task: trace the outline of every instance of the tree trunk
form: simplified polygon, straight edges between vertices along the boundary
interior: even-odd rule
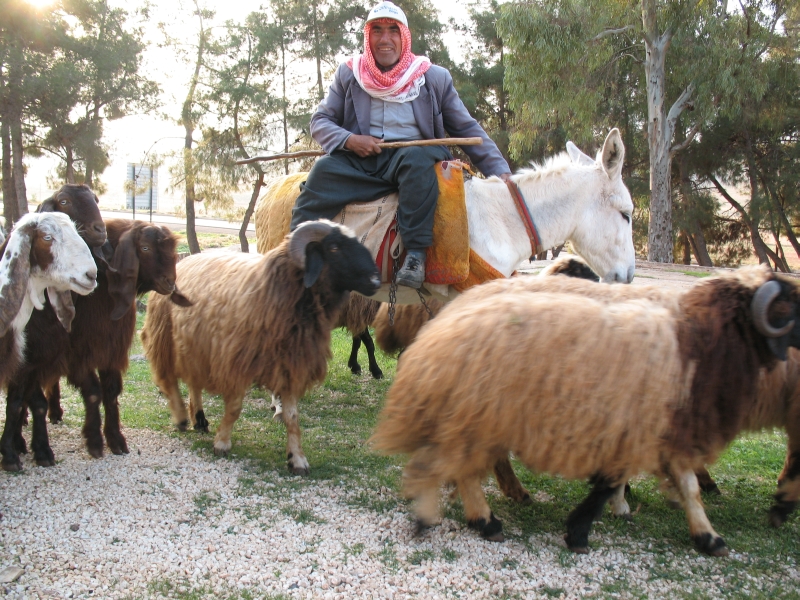
[[[12,159],[10,135],[10,131],[6,118],[0,124],[0,138],[2,138],[2,187],[4,203],[3,210],[6,230],[10,230],[11,226],[19,219],[20,215],[17,201],[12,172]]]
[[[688,167],[686,154],[682,154],[678,160],[678,166],[680,182],[680,192],[683,202],[687,229],[682,232],[685,237],[684,253],[690,247],[699,265],[710,267],[714,266],[707,249],[706,243],[700,222],[695,216],[695,204]],[[687,260],[684,254],[684,264],[691,264]]]
[[[650,165],[650,187],[651,193],[648,238],[648,261],[669,263],[673,262],[672,215],[670,180],[670,158],[671,131],[668,131],[665,102],[666,77],[665,72],[665,57],[671,41],[671,34],[668,30],[663,36],[658,33],[656,18],[656,0],[642,0],[642,13],[646,52],[645,66],[647,83],[648,117],[648,138]]]
[[[264,176],[262,172],[254,183],[253,190],[250,201],[246,210],[241,228],[239,232],[239,238],[242,252],[247,253],[249,252],[249,243],[247,239],[247,229],[249,222],[252,217],[257,202],[260,194],[260,191],[264,184]]]
[[[181,120],[185,130],[185,138],[183,158],[184,166],[186,225],[187,240],[191,254],[201,253],[196,231],[195,212],[196,191],[195,186],[195,170],[194,159],[192,150],[194,125],[192,110],[196,88],[198,83],[206,41],[206,34],[201,13],[195,2],[200,20],[200,29],[198,43],[198,49],[195,68],[187,95],[182,108]]]
[[[28,207],[26,187],[24,174],[23,153],[23,144],[21,120],[21,111],[14,110],[11,116],[10,129],[12,156],[12,175],[14,183],[18,210],[20,216],[28,213]]]
[[[70,184],[75,184],[74,159],[72,148],[70,145],[65,148],[65,161],[66,165],[65,170],[65,183]]]
[[[681,244],[682,250],[682,264],[687,265],[691,264],[692,247],[688,233],[684,230],[680,230],[679,239]]]

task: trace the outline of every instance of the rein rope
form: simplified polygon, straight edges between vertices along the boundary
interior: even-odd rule
[[[515,205],[525,228],[530,241],[532,254],[530,259],[533,260],[537,254],[543,253],[546,249],[542,247],[541,241],[533,221],[526,203],[517,184],[509,179],[506,183]]]

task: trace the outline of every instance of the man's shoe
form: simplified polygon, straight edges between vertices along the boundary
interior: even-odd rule
[[[426,251],[408,250],[403,266],[397,273],[397,284],[418,289],[422,286],[425,276],[425,269]]]

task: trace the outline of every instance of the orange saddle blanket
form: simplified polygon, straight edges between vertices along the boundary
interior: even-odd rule
[[[457,161],[444,161],[435,165],[439,186],[439,198],[434,216],[433,235],[433,245],[427,250],[426,269],[426,283],[450,285],[466,281],[470,272],[470,250],[463,173],[464,165]],[[356,232],[359,239],[372,253],[381,272],[381,281],[388,284],[392,280],[395,257],[401,266],[406,255],[397,228],[397,193],[369,203],[355,203],[349,205],[332,220],[344,224]]]

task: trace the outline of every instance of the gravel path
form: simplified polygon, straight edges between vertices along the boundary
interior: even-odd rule
[[[16,581],[0,585],[10,598],[189,598],[517,598],[602,596],[607,597],[670,597],[691,592],[718,598],[725,570],[742,557],[735,554],[725,561],[693,555],[688,566],[686,554],[650,550],[647,544],[625,543],[625,554],[604,544],[601,526],[591,539],[595,548],[588,556],[571,555],[556,535],[531,536],[527,544],[486,542],[460,524],[447,519],[422,538],[414,538],[405,507],[381,514],[353,507],[346,498],[354,492],[343,485],[307,481],[275,475],[255,482],[244,461],[217,460],[190,451],[185,440],[146,430],[125,430],[132,454],[92,460],[82,448],[79,430],[60,426],[50,428],[53,448],[60,461],[55,468],[37,468],[26,455],[22,474],[0,474],[0,568],[18,567],[24,571]],[[684,571],[694,579],[652,577],[651,569]],[[800,573],[792,570],[793,585],[800,585]]]

